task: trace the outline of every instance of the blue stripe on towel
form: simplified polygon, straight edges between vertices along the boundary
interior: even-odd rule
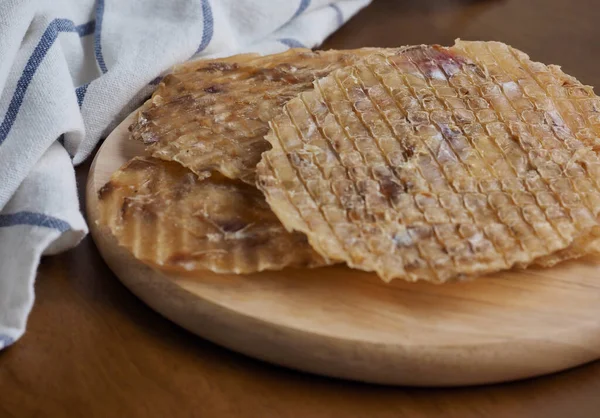
[[[26,211],[16,212],[16,213],[0,215],[0,228],[5,227],[9,227],[19,225],[27,225],[51,228],[63,232],[71,229],[70,225],[66,222],[60,219],[39,213]]]
[[[81,107],[88,87],[90,83],[86,83],[76,88],[75,92],[76,94],[77,100],[79,107]]]
[[[310,6],[311,0],[301,0],[297,10],[289,20],[284,24],[280,28],[286,27],[291,22],[298,17]],[[303,47],[303,45],[297,41],[289,38],[285,38],[283,39],[279,39],[278,41],[283,43],[291,47]],[[286,41],[291,41],[295,46],[288,45]]]
[[[94,34],[94,49],[96,60],[100,69],[102,73],[106,73],[108,71],[102,54],[101,35],[103,21],[104,7],[104,0],[97,0],[96,11],[96,20]]]
[[[277,40],[277,41],[291,48],[305,48],[305,45],[299,41],[295,39],[291,38],[281,38]]]
[[[292,20],[296,18],[302,14],[309,6],[311,2],[311,0],[301,0],[298,8],[290,20]]]
[[[201,42],[196,51],[194,55],[198,54],[206,48],[212,39],[214,31],[214,20],[210,4],[208,0],[202,0],[202,4],[201,4],[203,16],[203,32]]]
[[[79,35],[81,37],[83,37],[94,33],[96,24],[95,19],[84,24],[79,25],[75,27],[76,31]]]
[[[2,334],[0,334],[0,349],[5,348],[13,344],[14,343],[14,339],[6,335]]]
[[[342,10],[341,10],[337,4],[333,3],[332,3],[328,6],[330,7],[334,10],[336,14],[336,18],[337,26],[340,27],[342,26],[344,22],[344,18]]]
[[[8,135],[24,99],[27,89],[37,69],[43,60],[46,54],[57,38],[59,32],[78,32],[73,22],[67,19],[54,19],[48,26],[39,41],[28,61],[18,82],[4,119],[0,125],[0,146],[4,141]]]

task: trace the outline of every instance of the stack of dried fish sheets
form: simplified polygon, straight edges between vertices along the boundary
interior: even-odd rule
[[[176,227],[159,229],[144,238],[172,245],[156,245],[139,258],[156,265],[241,273],[294,266],[318,266],[339,262],[377,274],[386,281],[396,278],[440,282],[533,265],[547,266],[600,250],[600,171],[600,100],[590,87],[563,73],[559,67],[533,62],[524,53],[499,42],[458,42],[452,47],[431,46],[316,52],[296,50],[272,56],[249,55],[185,64],[165,79],[151,99],[143,106],[131,128],[132,138],[144,142],[151,157],[136,161],[154,167],[137,170],[125,166],[117,176],[125,185],[117,198],[106,198],[106,225],[118,236],[115,224],[127,231],[128,217],[144,218],[146,210],[138,208],[133,216],[124,210],[142,189],[132,184],[162,184],[163,193],[146,190],[163,208],[159,218],[173,225],[198,223],[193,240],[169,237]],[[118,240],[136,254],[135,227]],[[298,247],[297,257],[268,256],[290,246]],[[185,182],[189,196],[183,197],[177,192]],[[232,232],[222,225],[241,226]],[[226,205],[237,205],[241,209],[228,210]],[[222,213],[222,222],[213,220]]]

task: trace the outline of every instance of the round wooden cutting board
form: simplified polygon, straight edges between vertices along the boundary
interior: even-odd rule
[[[129,139],[128,127],[132,120],[131,116],[118,126],[102,145],[92,165],[87,186],[87,214],[93,237],[104,259],[124,284],[151,307],[176,323],[209,340],[245,354],[277,364],[318,374],[384,384],[440,386],[493,383],[546,374],[579,365],[600,357],[600,258],[588,258],[559,265],[553,268],[506,272],[464,283],[440,285],[394,281],[387,285],[375,275],[341,266],[310,270],[294,269],[250,275],[219,275],[208,272],[194,277],[165,274],[138,261],[105,230],[97,227],[97,192],[115,170],[133,156],[143,154],[143,146]]]

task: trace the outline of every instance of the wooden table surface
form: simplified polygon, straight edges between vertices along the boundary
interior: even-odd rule
[[[514,383],[475,388],[427,389],[380,387],[316,377],[268,365],[221,348],[190,334],[153,312],[125,289],[102,261],[89,236],[75,250],[43,260],[36,283],[36,301],[25,336],[11,348],[0,353],[0,417],[164,417],[171,416],[194,417],[232,416],[265,417],[442,417],[600,417],[600,362],[551,376]],[[503,41],[528,52],[534,60],[558,64],[587,84],[600,86],[600,72],[597,64],[600,53],[600,11],[596,0],[374,0],[373,4],[359,14],[327,41],[326,47],[394,46],[419,43],[451,44],[455,38]],[[79,188],[83,191],[89,163],[77,169]]]

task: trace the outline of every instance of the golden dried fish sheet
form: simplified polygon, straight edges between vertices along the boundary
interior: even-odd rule
[[[180,66],[171,74],[166,76],[153,95],[145,104],[139,113],[137,121],[130,127],[133,138],[148,144],[148,151],[156,158],[177,161],[203,178],[216,171],[232,179],[240,179],[254,185],[255,166],[260,160],[261,153],[270,147],[263,137],[268,131],[268,121],[280,113],[284,103],[303,91],[311,89],[315,79],[354,62],[375,49],[340,51],[335,50],[314,52],[307,49],[294,49],[279,54],[264,56],[249,54],[235,56],[223,59],[197,61]]]
[[[120,244],[130,250],[135,257],[147,263],[166,270],[181,271],[209,270],[220,273],[250,273],[265,270],[277,270],[289,266],[302,267],[313,267],[325,264],[322,258],[312,250],[303,234],[287,232],[265,202],[264,197],[257,189],[242,182],[216,176],[201,182],[194,174],[177,163],[139,157],[133,159],[112,175],[111,180],[99,191],[100,224],[108,227]]]
[[[377,53],[315,82],[314,90],[303,93],[285,105],[285,113],[275,118],[266,139],[273,145],[257,167],[257,184],[286,228],[306,233],[312,246],[323,256],[346,262],[352,267],[376,272],[385,280],[396,278],[439,282],[533,264],[550,265],[568,258],[576,257],[598,248],[600,200],[600,167],[597,150],[600,121],[600,102],[591,89],[545,65],[530,61],[525,54],[499,42],[458,42],[454,47],[416,46],[389,57]]]

